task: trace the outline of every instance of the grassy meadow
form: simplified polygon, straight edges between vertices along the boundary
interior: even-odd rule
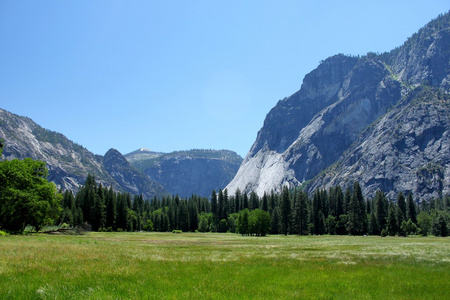
[[[287,236],[245,237],[233,234],[171,233],[92,233],[84,235],[36,235],[0,237],[0,299],[450,299],[450,238],[418,237],[401,238],[397,237],[307,236]]]

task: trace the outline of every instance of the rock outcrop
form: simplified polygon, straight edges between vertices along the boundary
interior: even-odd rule
[[[152,179],[164,185],[170,194],[177,194],[182,197],[189,197],[194,194],[205,197],[209,197],[213,189],[217,191],[224,188],[236,173],[243,159],[234,152],[226,150],[200,150],[180,151],[169,153],[157,153],[144,149],[140,149],[124,156],[130,161],[132,165],[142,171]]]
[[[272,190],[279,192],[283,186],[295,187],[300,186],[307,187],[310,192],[315,188],[324,188],[334,184],[349,185],[350,181],[359,180],[363,185],[363,190],[369,197],[379,188],[393,195],[399,191],[412,191],[423,200],[449,191],[449,144],[448,138],[448,101],[445,95],[449,94],[450,70],[450,17],[448,13],[431,22],[412,37],[402,46],[390,52],[379,55],[371,53],[363,57],[352,57],[337,55],[327,59],[315,70],[305,76],[300,90],[288,98],[280,101],[268,114],[256,140],[234,178],[226,188],[231,195],[237,188],[247,193],[254,191],[261,195]],[[396,132],[392,127],[400,124],[405,131],[423,128],[423,133],[409,134],[409,139],[399,139],[398,143],[406,143],[403,152],[394,147],[387,147],[388,140],[381,140],[379,136],[387,136]],[[390,175],[375,171],[377,166],[393,163],[394,158],[404,164],[402,170],[391,169]],[[357,154],[364,158],[357,167],[349,163],[356,163],[347,157]],[[399,116],[405,113],[410,115],[397,123],[387,122],[394,116]],[[413,153],[407,151],[408,147],[420,145]],[[415,185],[410,183],[414,176],[418,177]],[[434,145],[423,144],[432,140]],[[368,128],[378,131],[369,133]],[[371,152],[370,160],[366,151]],[[410,171],[406,177],[405,169]],[[357,173],[349,172],[358,169]]]
[[[2,158],[9,160],[17,158],[22,159],[28,157],[37,160],[45,161],[49,170],[49,180],[53,181],[58,187],[75,191],[85,182],[88,173],[95,174],[96,180],[104,185],[113,185],[114,189],[119,189],[119,186],[103,167],[103,157],[94,154],[83,147],[69,140],[62,134],[44,129],[29,118],[19,116],[2,109],[0,109],[0,135],[5,141]]]
[[[111,148],[104,156],[96,155],[79,145],[71,141],[59,133],[44,129],[27,117],[21,117],[0,108],[0,138],[5,140],[2,158],[8,160],[16,158],[21,159],[28,157],[46,162],[49,170],[49,180],[53,181],[59,188],[76,192],[84,184],[88,174],[93,174],[97,182],[105,186],[113,186],[114,190],[135,195],[142,195],[147,199],[151,199],[156,196],[160,197],[169,193],[189,198],[192,194],[208,197],[213,190],[223,189],[234,176],[242,161],[241,157],[234,152],[225,150],[196,150],[167,153],[152,152],[143,148],[123,156],[120,152]]]
[[[122,188],[126,192],[136,195],[142,194],[145,199],[150,199],[157,195],[159,196],[167,193],[163,185],[151,179],[141,171],[132,166],[120,152],[115,149],[110,149],[103,158],[103,164],[106,170]]]

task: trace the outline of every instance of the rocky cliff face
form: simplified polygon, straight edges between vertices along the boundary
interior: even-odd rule
[[[236,173],[243,159],[234,152],[225,150],[198,150],[182,151],[170,153],[157,153],[149,151],[145,149],[141,149],[125,155],[132,165],[141,170],[152,179],[164,185],[170,194],[177,194],[182,197],[188,197],[194,194],[206,197],[210,196],[213,189],[216,190],[223,189]]]
[[[49,179],[63,189],[77,190],[84,183],[88,173],[95,174],[97,181],[105,185],[112,184],[115,188],[119,187],[103,167],[102,162],[102,157],[95,155],[89,151],[67,139],[64,135],[44,129],[28,118],[16,115],[4,110],[0,109],[0,138],[5,139],[5,144],[2,158],[10,160],[15,158],[20,159],[28,157],[46,162],[49,170]]]
[[[40,160],[45,161],[49,170],[49,180],[53,181],[60,188],[76,191],[84,184],[88,174],[94,174],[97,182],[105,186],[112,186],[116,191],[127,192],[133,194],[143,194],[145,198],[150,199],[156,196],[159,197],[168,193],[177,194],[183,197],[188,197],[193,194],[208,197],[213,190],[223,189],[234,176],[242,161],[241,157],[234,152],[225,150],[196,150],[167,153],[152,152],[143,148],[124,156],[117,150],[111,149],[103,156],[95,155],[86,149],[67,139],[64,135],[44,129],[30,119],[16,115],[4,110],[0,109],[0,138],[5,140],[2,158],[8,160],[29,157]]]
[[[114,149],[110,149],[105,155],[103,159],[103,165],[107,171],[122,188],[126,192],[136,195],[142,194],[146,199],[150,199],[156,195],[162,195],[166,193],[165,188],[159,183],[151,179],[142,172],[132,166],[120,152]]]
[[[166,192],[161,185],[153,181],[144,174],[131,166],[128,162],[118,151],[110,150],[104,157],[96,155],[66,138],[64,135],[44,129],[30,119],[16,115],[4,110],[0,109],[0,137],[5,140],[2,158],[8,160],[28,157],[46,162],[49,173],[49,180],[54,182],[59,188],[77,191],[84,184],[88,174],[94,174],[97,182],[105,186],[113,186],[114,190],[136,194],[142,194],[149,198],[162,195]]]
[[[268,114],[254,144],[234,178],[227,187],[231,194],[237,189],[247,192],[255,191],[260,195],[271,190],[280,191],[283,186],[295,187],[310,182],[309,188],[326,187],[332,184],[347,184],[353,180],[362,181],[364,191],[369,195],[379,188],[392,193],[411,190],[420,196],[437,194],[447,191],[448,180],[448,151],[450,144],[445,137],[448,124],[445,96],[436,101],[419,96],[419,101],[415,96],[419,86],[432,86],[436,93],[449,94],[450,48],[450,16],[446,14],[431,22],[406,42],[403,46],[382,55],[369,54],[363,57],[350,57],[338,55],[325,60],[317,69],[306,75],[300,90],[293,95],[279,102]],[[401,153],[386,146],[387,140],[376,148],[372,143],[380,143],[379,137],[394,133],[391,127],[399,125],[382,121],[393,115],[400,115],[402,108],[410,117],[402,120],[411,128],[423,127],[423,134],[411,135],[407,145],[423,144],[430,134],[441,147],[420,147],[416,150],[423,159],[413,165],[414,155],[406,151]],[[389,163],[382,158],[401,156],[410,158],[402,161],[406,169],[421,173],[428,172],[427,179],[418,179],[421,183],[414,187],[407,183],[412,177],[407,177],[398,170],[393,170],[389,176],[377,173],[378,180],[374,180],[374,167]],[[372,151],[378,151],[358,167],[360,171],[356,174],[349,172],[346,158],[353,149],[359,149],[361,157],[369,150],[361,146],[372,144]],[[372,124],[372,128],[378,128],[377,134],[369,135],[365,129]],[[420,103],[419,106],[410,107],[409,103]],[[432,112],[437,116],[433,118],[426,117]],[[443,102],[442,107],[435,104]],[[315,179],[321,173],[321,179]]]
[[[418,199],[427,201],[450,194],[450,96],[442,93],[438,89],[418,87],[377,122],[363,133],[357,142],[347,149],[338,161],[328,169],[310,182],[308,187],[311,192],[317,187],[328,188],[335,185],[348,186],[355,181],[359,181],[366,195],[372,195],[379,189],[388,192],[388,197],[394,200],[398,191],[406,193],[412,192]]]

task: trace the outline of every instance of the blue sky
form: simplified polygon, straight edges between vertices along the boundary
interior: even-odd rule
[[[449,10],[450,4],[446,1],[231,1],[83,1],[19,1],[1,0],[0,5],[0,108],[29,117],[45,128],[59,132],[97,154],[104,154],[111,147],[125,154],[142,147],[161,152],[194,149],[230,149],[244,157],[253,143],[266,115],[276,103],[299,89],[304,76],[318,66],[319,62],[335,54],[363,55],[370,51],[383,52],[397,47],[428,22]]]

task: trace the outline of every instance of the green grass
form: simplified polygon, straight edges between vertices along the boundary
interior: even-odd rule
[[[310,236],[306,237],[293,236],[245,237],[233,234],[111,233],[92,233],[82,236],[52,236],[48,235],[8,236],[0,238],[0,299],[300,299],[450,299],[449,285],[450,279],[450,238],[416,237],[401,238],[391,237]]]

